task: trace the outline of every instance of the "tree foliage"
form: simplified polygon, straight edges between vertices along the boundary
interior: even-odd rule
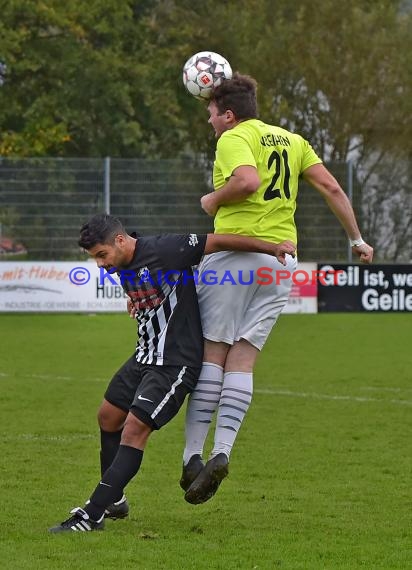
[[[105,0],[0,0],[0,62],[6,65],[4,83],[0,88],[0,156],[54,156],[173,157],[182,153],[213,153],[213,139],[204,106],[186,93],[182,85],[181,72],[184,61],[196,51],[210,49],[225,55],[236,70],[253,75],[259,83],[260,116],[266,121],[282,125],[305,135],[324,159],[354,162],[367,198],[368,183],[379,187],[383,165],[409,164],[412,153],[410,135],[412,116],[412,15],[410,2],[399,0],[229,0],[222,2],[218,0]],[[411,200],[410,182],[402,185],[406,201]],[[385,177],[385,186],[380,192],[392,192]]]
[[[272,0],[204,1],[196,3],[186,0],[68,0],[62,3],[57,0],[1,0],[0,59],[7,67],[5,82],[0,92],[1,155],[21,155],[46,154],[100,156],[173,155],[186,147],[204,149],[208,147],[203,107],[184,92],[181,82],[181,65],[195,50],[210,49],[224,53],[237,69],[255,76],[260,85],[259,98],[262,118],[294,128],[309,138],[321,154],[335,160],[345,160],[355,148],[363,150],[375,147],[410,147],[407,133],[412,113],[411,79],[412,53],[411,13],[398,10],[402,2],[394,0],[348,0],[343,3],[336,0],[305,1]]]

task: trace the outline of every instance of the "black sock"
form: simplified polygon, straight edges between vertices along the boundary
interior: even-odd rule
[[[97,521],[101,519],[107,506],[113,503],[117,498],[122,496],[124,488],[139,470],[143,456],[143,451],[129,446],[121,445],[112,464],[104,474],[101,481],[90,498],[90,502],[84,508],[89,515],[91,519]]]
[[[100,434],[101,446],[100,455],[101,475],[102,477],[112,463],[118,451],[120,445],[122,430],[114,432],[108,432],[100,429]]]

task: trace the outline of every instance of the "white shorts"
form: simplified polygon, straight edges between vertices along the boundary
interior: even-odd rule
[[[217,342],[224,342],[231,345],[242,338],[260,350],[263,346],[280,313],[286,305],[292,284],[292,274],[296,270],[297,260],[288,255],[286,257],[287,263],[284,267],[276,258],[265,254],[242,252],[219,252],[205,256],[200,265],[197,288],[204,338]]]

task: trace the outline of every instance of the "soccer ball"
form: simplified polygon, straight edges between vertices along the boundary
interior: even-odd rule
[[[183,68],[183,82],[188,92],[196,98],[205,100],[209,99],[213,88],[219,86],[224,80],[231,79],[232,75],[232,70],[230,65],[224,57],[214,52],[204,51],[195,54],[186,62]]]

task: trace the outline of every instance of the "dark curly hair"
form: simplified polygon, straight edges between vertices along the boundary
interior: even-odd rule
[[[107,214],[98,214],[93,216],[90,220],[81,227],[80,232],[80,237],[78,243],[79,246],[86,250],[88,250],[98,244],[113,244],[116,236],[120,234],[126,236],[128,235],[123,225],[118,218]]]

